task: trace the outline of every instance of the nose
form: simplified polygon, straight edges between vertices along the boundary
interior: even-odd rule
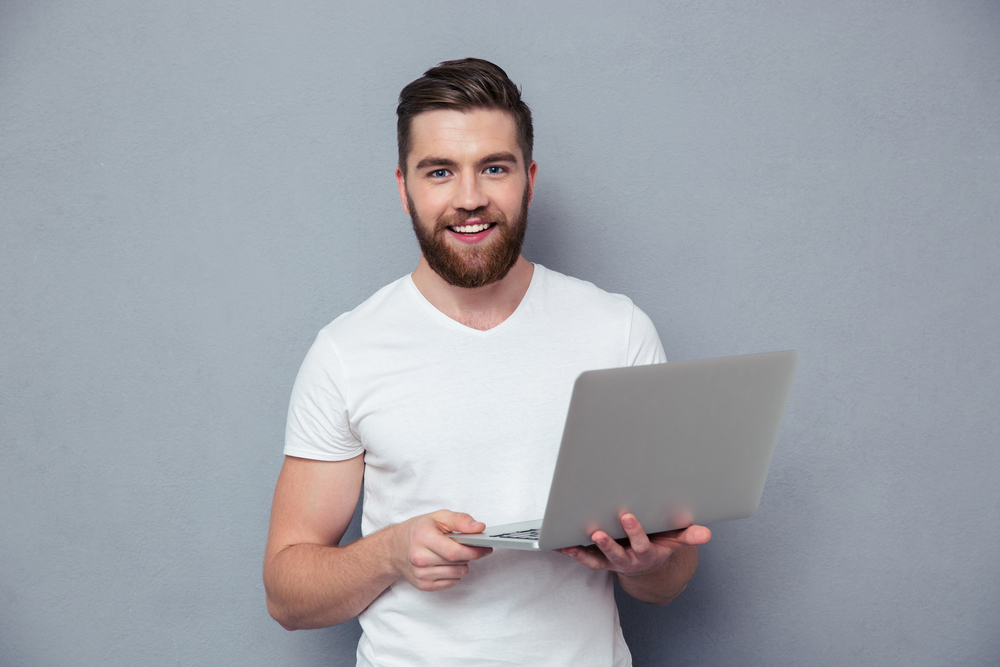
[[[464,173],[459,177],[455,193],[452,204],[455,209],[461,209],[472,211],[480,208],[484,208],[489,204],[489,199],[477,174],[473,173]]]

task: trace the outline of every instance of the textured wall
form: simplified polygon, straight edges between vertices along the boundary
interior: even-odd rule
[[[753,519],[717,526],[697,576],[680,600],[661,610],[622,599],[622,620],[638,665],[986,665],[1000,661],[1000,448],[1000,368],[1000,6],[989,1],[682,3],[503,3],[194,2],[6,2],[0,6],[0,665],[349,665],[358,626],[286,634],[265,613],[260,568],[270,496],[280,463],[285,406],[298,363],[319,327],[415,265],[416,249],[394,189],[394,99],[401,86],[441,59],[478,55],[498,61],[520,85],[535,113],[539,178],[526,251],[528,258],[629,295],[652,316],[672,360],[796,347],[803,357],[760,511]]]

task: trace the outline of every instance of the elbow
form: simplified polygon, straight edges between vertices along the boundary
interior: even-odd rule
[[[666,606],[676,599],[686,590],[687,584],[685,584],[665,597],[650,601],[653,604],[657,606]]]
[[[289,631],[303,629],[286,605],[282,605],[275,593],[277,588],[276,574],[271,560],[265,559],[263,578],[266,606],[269,615],[283,628]]]
[[[287,605],[281,603],[279,599],[272,595],[265,579],[265,587],[266,607],[269,614],[283,629],[290,631],[303,629],[307,629],[315,626],[309,626],[302,623],[301,614],[295,614],[293,609]]]
[[[281,609],[279,605],[268,596],[266,600],[266,606],[269,614],[283,629],[290,631],[300,629],[294,622],[294,620]]]
[[[341,624],[354,617],[341,617],[334,615],[311,615],[301,612],[297,613],[268,596],[266,602],[268,614],[284,629],[290,631],[323,628]]]

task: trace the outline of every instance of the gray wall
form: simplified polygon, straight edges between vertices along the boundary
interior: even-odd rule
[[[3,0],[0,7],[0,659],[2,665],[318,665],[351,663],[358,626],[286,634],[266,615],[260,572],[270,495],[281,460],[284,412],[297,366],[319,327],[416,265],[416,247],[394,190],[394,101],[400,87],[439,60],[475,54],[498,61],[523,88],[536,116],[538,185],[526,250],[529,259],[630,295],[655,321],[671,360],[796,348],[802,361],[760,510],[752,519],[718,526],[688,592],[666,609],[621,600],[623,622],[638,665],[1000,665],[1000,452],[997,448],[1000,332],[1000,7],[996,2],[652,3],[524,3],[148,2]]]

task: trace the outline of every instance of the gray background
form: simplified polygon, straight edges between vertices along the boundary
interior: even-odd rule
[[[535,114],[539,173],[526,257],[629,296],[652,316],[671,360],[796,348],[802,361],[760,510],[752,519],[718,526],[688,592],[665,609],[621,599],[623,625],[638,665],[1000,665],[1000,452],[997,448],[1000,332],[1000,4],[974,1],[689,3],[366,3],[173,0],[147,3],[1,1],[0,18],[0,662],[4,665],[350,665],[358,626],[287,634],[266,615],[260,570],[271,492],[279,468],[287,397],[299,363],[319,327],[416,265],[417,250],[394,188],[394,107],[399,88],[439,60],[476,54],[497,61],[521,86]]]

